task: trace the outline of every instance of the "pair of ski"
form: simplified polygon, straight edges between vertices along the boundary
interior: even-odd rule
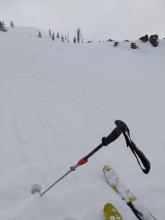
[[[104,176],[109,186],[122,198],[132,211],[139,220],[156,220],[156,219],[147,209],[130,191],[122,182],[119,177],[116,173],[110,166],[106,165],[105,165],[103,169]],[[105,218],[107,220],[124,220],[122,216],[118,210],[112,205],[114,204],[109,203],[104,206],[104,210]]]

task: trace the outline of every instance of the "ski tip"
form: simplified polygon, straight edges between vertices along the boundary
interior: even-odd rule
[[[103,169],[104,174],[105,172],[109,172],[112,168],[108,165],[105,165]]]
[[[105,217],[106,220],[114,219],[115,220],[123,220],[123,217],[122,216],[116,207],[111,203],[106,203],[104,207],[104,210],[103,210]]]

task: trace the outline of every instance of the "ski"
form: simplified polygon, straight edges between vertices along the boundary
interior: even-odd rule
[[[104,212],[105,220],[124,220],[122,216],[115,206],[111,203],[106,203],[104,207],[104,211],[103,209]]]
[[[103,171],[106,181],[111,188],[122,198],[132,211],[139,220],[156,220],[156,219],[148,210],[133,194],[122,182],[119,177],[116,173],[110,166],[106,165],[105,165],[103,169]]]

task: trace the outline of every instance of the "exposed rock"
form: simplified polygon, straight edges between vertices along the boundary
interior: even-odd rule
[[[109,39],[106,41],[113,42],[115,40]]]
[[[117,47],[119,44],[119,42],[115,42],[114,45],[114,47]]]
[[[158,35],[154,34],[156,35],[151,35],[149,39],[149,40],[153,47],[157,47],[158,45]]]
[[[124,39],[124,42],[128,42],[130,41],[126,39],[125,41]]]
[[[131,43],[130,46],[132,49],[137,49],[138,48],[136,44],[137,43]]]
[[[139,38],[142,42],[148,42],[149,38],[148,35],[146,35]]]

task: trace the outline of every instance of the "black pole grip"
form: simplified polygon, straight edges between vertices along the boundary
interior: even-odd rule
[[[102,144],[105,146],[109,145],[111,143],[117,139],[120,135],[122,132],[120,128],[118,127],[116,127],[107,137],[103,137],[102,140]]]
[[[88,154],[84,157],[78,162],[78,165],[82,165],[88,161],[89,157],[90,157],[94,154],[104,146],[107,146],[108,145],[117,139],[123,132],[127,131],[129,132],[127,125],[122,121],[118,120],[115,121],[116,127],[107,137],[103,137],[102,139],[102,143],[99,145]]]
[[[130,134],[129,129],[126,123],[120,120],[116,120],[115,122],[116,126],[120,129],[122,133],[128,132],[128,134]]]

